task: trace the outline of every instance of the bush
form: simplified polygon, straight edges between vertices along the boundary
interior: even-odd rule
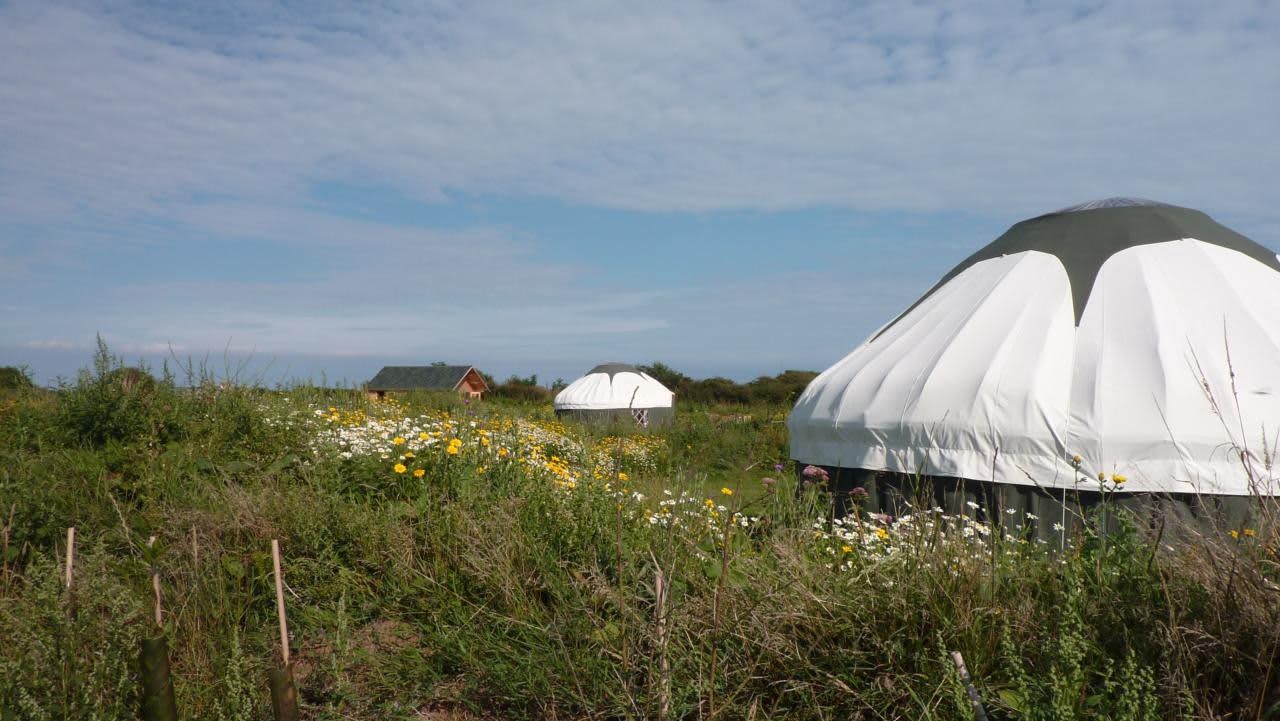
[[[0,390],[25,390],[33,387],[33,383],[27,370],[25,367],[5,366],[0,368]]]
[[[649,365],[638,366],[640,370],[650,375],[676,394],[678,401],[708,404],[752,405],[757,404],[788,405],[793,404],[811,380],[817,376],[817,372],[800,370],[787,370],[775,376],[762,376],[744,385],[722,376],[698,380],[684,374],[661,362],[656,362]]]
[[[496,386],[491,387],[490,395],[497,398],[534,403],[546,403],[552,400],[553,395],[550,390],[537,384],[537,376],[533,375],[527,378],[521,378],[517,376],[512,376],[506,381]]]
[[[179,429],[177,421],[178,403],[171,381],[158,382],[143,368],[125,366],[111,354],[100,338],[92,369],[81,370],[74,385],[62,388],[61,414],[59,425],[71,441],[98,447],[112,441],[128,443],[142,439],[158,444],[175,437]]]

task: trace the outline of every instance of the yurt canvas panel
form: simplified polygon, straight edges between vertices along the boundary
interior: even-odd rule
[[[1116,254],[1102,267],[1076,336],[1076,359],[1072,381],[1072,415],[1066,450],[1084,457],[1086,468],[1128,476],[1127,490],[1242,495],[1258,491],[1270,496],[1278,490],[1258,463],[1262,487],[1251,489],[1240,458],[1230,446],[1261,448],[1264,436],[1273,439],[1280,428],[1280,344],[1276,326],[1280,315],[1280,274],[1241,253],[1193,239],[1135,247]]]
[[[824,466],[930,473],[949,476],[990,478],[993,462],[1004,464],[1003,475],[1015,480],[1025,467],[1042,476],[1051,474],[1068,415],[1069,387],[1053,381],[1069,373],[1071,312],[1069,288],[1063,268],[1049,255],[1031,252],[980,262],[931,295],[910,314],[814,380],[792,413],[792,456]]]

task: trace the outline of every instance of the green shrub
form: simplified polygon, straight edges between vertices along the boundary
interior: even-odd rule
[[[81,370],[75,384],[61,389],[62,401],[58,424],[71,442],[100,446],[110,441],[160,443],[176,437],[179,430],[178,418],[180,411],[172,383],[168,380],[157,382],[145,369],[123,366],[120,360],[111,355],[100,338],[92,369]]]
[[[136,661],[144,626],[140,600],[120,577],[115,560],[87,543],[78,558],[74,602],[63,586],[62,571],[50,554],[39,554],[16,583],[5,589],[0,607],[0,681],[0,704],[18,720],[87,719],[133,719],[137,706]]]
[[[33,383],[27,370],[25,367],[4,366],[0,368],[0,390],[25,390],[33,387]]]

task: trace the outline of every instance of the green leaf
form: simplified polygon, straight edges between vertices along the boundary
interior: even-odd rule
[[[1020,714],[1025,713],[1024,699],[1022,695],[1019,691],[1012,689],[999,689],[998,695],[1002,703],[1008,708]]]
[[[243,578],[245,571],[243,566],[236,558],[229,556],[222,556],[222,563],[223,569],[230,575],[237,580]]]
[[[273,474],[289,468],[295,465],[299,460],[293,456],[286,456],[278,459],[271,464],[266,470],[267,473]]]
[[[162,540],[156,539],[154,543],[143,545],[141,549],[141,553],[144,563],[150,566],[154,566],[159,558],[163,555],[167,547]]]

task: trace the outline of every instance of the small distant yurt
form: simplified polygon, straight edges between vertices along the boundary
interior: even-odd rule
[[[595,367],[563,389],[554,399],[556,415],[587,422],[608,423],[625,420],[647,427],[667,423],[674,415],[674,394],[654,378],[633,366],[620,363],[605,363]]]
[[[1280,261],[1275,252],[1225,227],[1200,211],[1144,200],[1115,198],[1075,206],[1020,222],[952,269],[928,292],[809,384],[789,417],[792,458],[824,468],[841,483],[871,489],[871,503],[891,504],[911,478],[935,504],[957,509],[973,503],[1060,518],[1044,501],[1088,502],[1105,488],[1131,505],[1179,514],[1244,513],[1250,497],[1277,495],[1280,489],[1266,456],[1275,452],[1280,434]]]

